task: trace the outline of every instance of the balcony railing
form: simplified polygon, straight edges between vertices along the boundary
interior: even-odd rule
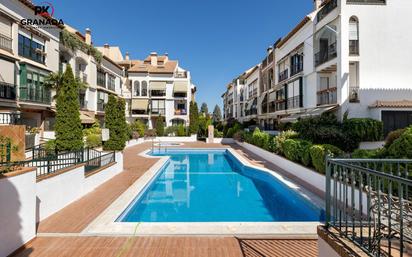
[[[330,1],[322,7],[322,8],[317,14],[317,21],[319,22],[323,19],[331,12],[337,7],[337,0],[332,0]]]
[[[298,62],[300,63],[297,63],[291,66],[291,74],[289,75],[293,76],[297,74],[302,71],[303,71],[303,62]]]
[[[412,175],[411,170],[412,160],[386,159],[331,159],[326,161],[326,225],[329,230],[337,230],[336,236],[348,240],[371,256],[408,256],[407,249],[410,249],[412,238]]]
[[[335,86],[334,88],[330,88],[323,90],[317,92],[317,97],[318,97],[317,101],[317,105],[324,105],[333,104],[337,103],[337,89]]]
[[[278,81],[280,82],[286,80],[288,77],[288,69],[285,70],[279,73],[278,77]]]
[[[293,96],[295,97],[288,98],[287,101],[287,108],[290,109],[295,109],[300,107],[300,96]]]
[[[180,72],[175,72],[174,77],[177,78],[187,78],[187,72],[185,71],[178,71]]]
[[[336,41],[328,46],[328,48],[315,54],[315,66],[318,66],[332,59],[337,57],[337,47]]]
[[[359,102],[359,87],[350,87],[349,90],[349,102]]]
[[[286,110],[287,103],[286,100],[277,100],[275,104],[275,111]]]
[[[8,124],[12,125],[15,124],[19,124],[20,118],[20,114],[16,113],[0,113],[0,124]]]
[[[175,109],[174,114],[177,115],[187,115],[187,113],[186,109]]]
[[[359,55],[359,41],[357,40],[350,40],[349,43],[349,54],[352,55]]]
[[[12,100],[16,100],[16,87],[15,85],[3,82],[0,82],[0,98],[5,99]]]
[[[19,100],[23,101],[30,102],[45,104],[51,104],[51,93],[49,89],[28,88],[24,88],[20,87],[20,93]]]
[[[10,52],[12,52],[12,39],[4,35],[0,34],[0,48]]]

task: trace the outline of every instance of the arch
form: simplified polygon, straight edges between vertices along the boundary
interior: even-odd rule
[[[140,83],[139,81],[135,81],[134,83],[134,87],[133,94],[135,96],[140,96]]]
[[[146,81],[142,81],[141,96],[147,96],[147,90],[148,92],[147,87],[147,83]]]
[[[355,16],[351,16],[349,20],[349,36],[348,34],[349,40],[349,46],[350,54],[353,55],[358,55],[359,53],[359,21],[357,17]]]

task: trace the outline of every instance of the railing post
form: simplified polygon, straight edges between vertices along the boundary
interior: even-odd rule
[[[329,225],[331,219],[330,214],[331,216],[331,194],[330,196],[331,190],[330,186],[331,182],[331,166],[329,156],[327,156],[326,159],[325,163],[326,167],[326,182],[325,201],[325,207],[326,215],[325,220],[326,226],[330,226]]]

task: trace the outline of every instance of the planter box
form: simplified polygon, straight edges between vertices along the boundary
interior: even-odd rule
[[[227,144],[231,144],[235,143],[235,140],[232,138],[214,138],[213,142],[209,142],[209,140],[207,137],[206,142],[207,143],[216,143]]]
[[[7,256],[36,236],[36,176],[35,169],[31,168],[23,168],[17,171],[8,173],[0,176],[0,256]]]
[[[317,173],[317,172],[306,167],[291,161],[283,157],[265,150],[256,146],[249,144],[245,142],[236,142],[237,144],[248,150],[269,162],[272,163],[288,173],[294,176],[316,188],[322,192],[325,192],[326,188],[326,179],[324,175]]]

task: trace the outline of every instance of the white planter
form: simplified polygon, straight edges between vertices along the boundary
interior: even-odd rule
[[[236,141],[232,138],[214,138],[213,142],[209,142],[209,139],[206,139],[206,143],[215,143],[228,144],[232,144]]]
[[[374,142],[361,142],[359,146],[359,149],[372,150],[381,148],[385,145],[385,141],[378,141]]]

